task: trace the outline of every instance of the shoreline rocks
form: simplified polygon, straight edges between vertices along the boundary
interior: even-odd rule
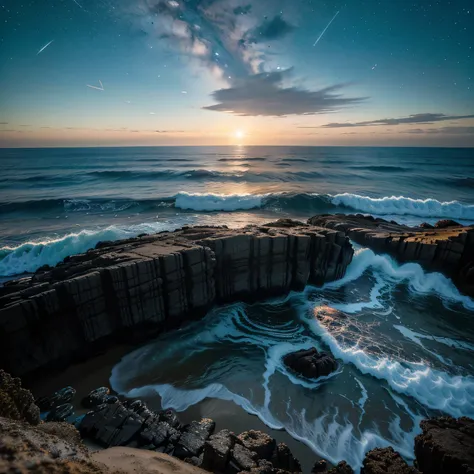
[[[283,357],[284,364],[293,372],[304,377],[315,379],[323,376],[327,376],[336,371],[338,366],[336,360],[330,355],[325,352],[319,353],[316,348],[311,348],[306,350],[304,349],[287,355]]]
[[[35,426],[23,420],[11,420],[12,411],[9,404],[0,404],[0,430],[2,437],[0,444],[0,472],[18,472],[88,474],[119,474],[135,472],[138,466],[141,473],[161,472],[168,474],[213,472],[223,474],[289,474],[302,472],[301,465],[284,443],[279,443],[266,433],[252,430],[237,435],[225,429],[215,432],[215,422],[205,418],[182,427],[174,411],[153,412],[140,400],[130,401],[100,404],[78,421],[79,431],[71,424],[52,422],[40,423]],[[474,419],[442,417],[421,421],[422,433],[415,438],[415,466],[409,466],[399,453],[390,448],[376,448],[368,452],[364,459],[360,474],[469,474],[474,472]],[[21,381],[1,371],[0,400],[6,400],[5,395],[23,390],[21,399],[31,405],[33,398],[31,393],[21,387]],[[329,474],[353,474],[353,469],[344,461],[331,468],[322,460],[315,463],[312,473]],[[92,454],[82,442],[79,433],[105,446],[115,446]],[[50,399],[64,401],[56,395],[76,393],[70,386],[53,394]],[[90,394],[104,393],[103,388],[95,390]]]
[[[474,225],[468,226],[463,226],[452,220],[442,220],[431,226],[425,223],[417,227],[410,227],[370,216],[337,214],[316,216],[308,220],[308,224],[344,232],[350,239],[357,243],[370,248],[376,252],[388,253],[401,262],[413,261],[430,270],[439,271],[452,278],[459,290],[469,296],[474,296]]]
[[[0,288],[0,365],[13,374],[24,377],[43,369],[64,367],[76,361],[90,357],[118,342],[134,342],[156,336],[159,332],[178,327],[187,321],[203,317],[213,305],[236,301],[255,301],[267,297],[285,294],[292,290],[302,290],[307,283],[322,284],[342,277],[353,257],[353,249],[345,233],[285,220],[264,226],[252,226],[239,230],[211,227],[186,227],[179,230],[116,242],[104,242],[86,253],[69,257],[54,268],[43,268],[32,276],[9,282]]]

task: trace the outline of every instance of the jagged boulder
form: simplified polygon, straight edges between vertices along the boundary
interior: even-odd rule
[[[399,453],[395,451],[391,446],[387,448],[376,448],[367,453],[364,459],[361,474],[420,474],[416,468],[409,466]]]
[[[50,411],[46,417],[46,421],[51,422],[63,422],[68,420],[72,416],[74,412],[74,408],[72,404],[66,403],[67,404],[60,405],[54,408]]]
[[[108,402],[109,398],[113,399],[114,404],[116,397],[109,397],[110,391],[107,387],[101,387],[91,391],[87,396],[82,399],[81,404],[84,408],[92,408]]]
[[[67,404],[71,402],[75,397],[76,391],[73,387],[69,386],[56,392],[52,395],[48,397],[41,397],[36,400],[36,403],[40,409],[41,413],[47,412],[61,405]]]
[[[461,227],[463,226],[459,223],[453,220],[449,219],[445,219],[439,221],[434,224],[434,228],[439,229],[443,229],[451,227]]]
[[[211,436],[207,442],[205,443],[201,467],[211,472],[226,472],[228,464],[231,458],[231,452],[234,447],[236,440],[236,436],[228,430],[222,430]]]
[[[295,472],[302,472],[301,466],[299,462],[293,455],[288,447],[285,443],[279,443],[276,447],[271,460],[272,463],[275,468],[294,473]]]
[[[0,369],[0,416],[14,420],[20,420],[25,421],[36,426],[40,421],[40,411],[38,407],[34,402],[34,398],[31,392],[21,387],[21,380],[18,378],[14,378],[3,370]]]
[[[215,421],[208,419],[203,419],[199,422],[195,421],[184,427],[183,431],[174,451],[174,455],[181,459],[199,457],[202,452],[207,441],[215,429]]]
[[[286,355],[283,359],[284,364],[292,371],[307,378],[317,378],[322,376],[326,376],[337,370],[337,362],[332,356],[324,352],[319,353],[316,348],[311,348],[307,350],[301,350]]]
[[[415,454],[418,468],[424,473],[437,474],[461,474],[474,473],[474,420],[466,417],[456,419],[449,417],[441,417],[424,420],[420,423],[423,432],[415,438]]]
[[[81,421],[78,429],[82,436],[93,440],[104,447],[117,446],[125,446],[137,439],[140,432],[143,428],[144,420],[141,416],[121,404],[107,404],[99,406],[96,410],[89,412]]]
[[[257,453],[248,449],[242,444],[236,443],[232,451],[231,456],[230,464],[234,468],[236,472],[243,471],[249,471],[252,469],[257,467],[257,463],[258,457]]]
[[[346,461],[342,461],[338,463],[335,467],[328,469],[326,460],[321,460],[316,462],[311,471],[312,474],[354,474],[353,469],[348,465]]]
[[[260,431],[252,430],[241,433],[238,438],[243,445],[248,449],[255,452],[259,459],[271,460],[276,447],[276,443],[274,439],[267,434]]]

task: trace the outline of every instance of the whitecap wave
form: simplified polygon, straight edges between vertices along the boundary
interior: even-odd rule
[[[443,217],[455,219],[474,220],[474,205],[463,204],[457,201],[445,202],[441,202],[435,199],[417,199],[401,196],[396,196],[377,198],[348,193],[332,195],[331,199],[333,204],[339,206],[345,206],[366,213],[378,215],[406,215],[424,217]]]
[[[55,266],[65,258],[71,255],[83,253],[92,248],[102,241],[113,241],[135,237],[143,233],[154,233],[166,230],[174,230],[180,225],[158,223],[147,223],[129,226],[112,226],[99,230],[84,230],[80,232],[68,234],[57,238],[46,238],[40,241],[25,242],[16,247],[6,246],[0,248],[0,276],[11,276],[34,272],[43,265]]]
[[[437,295],[445,304],[456,303],[463,305],[466,309],[474,310],[474,299],[459,293],[452,280],[437,272],[425,272],[419,263],[411,263],[399,264],[393,259],[386,255],[377,255],[372,250],[365,248],[356,250],[352,263],[348,268],[345,276],[341,279],[324,285],[323,289],[333,289],[340,288],[348,283],[356,280],[369,270],[374,270],[377,283],[371,293],[370,301],[363,303],[356,303],[336,304],[331,306],[342,311],[353,313],[365,307],[372,308],[384,308],[380,301],[381,289],[385,286],[392,286],[396,284],[406,283],[409,290],[416,295]]]
[[[412,397],[428,408],[444,412],[454,417],[467,416],[474,417],[474,377],[470,376],[453,375],[433,369],[422,363],[416,363],[399,360],[389,356],[379,356],[365,352],[357,343],[351,344],[341,344],[313,315],[313,304],[308,302],[307,311],[301,316],[309,325],[315,334],[319,336],[330,349],[332,354],[337,358],[354,365],[361,373],[370,375],[379,379],[385,380],[394,391]]]
[[[194,193],[181,192],[176,195],[175,207],[185,210],[206,211],[225,211],[248,210],[262,207],[263,195],[241,194],[230,194]]]

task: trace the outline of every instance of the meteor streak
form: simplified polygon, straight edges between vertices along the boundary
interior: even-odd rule
[[[99,79],[100,87],[95,86],[87,84],[87,88],[88,87],[92,89],[103,91],[105,90],[101,81]]]
[[[40,49],[37,54],[38,55],[46,49],[54,40],[52,40]]]
[[[341,11],[337,11],[333,18],[331,20],[328,24],[324,29],[320,35],[315,42],[313,46],[313,47],[316,46],[321,39],[325,33],[326,31],[335,19],[339,13]]]

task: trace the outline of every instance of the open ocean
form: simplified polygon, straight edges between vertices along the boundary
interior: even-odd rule
[[[214,309],[202,322],[163,336],[116,361],[109,379],[114,389],[127,396],[144,398],[150,405],[169,407],[214,418],[220,428],[246,429],[254,415],[270,429],[283,430],[294,440],[291,447],[308,469],[311,452],[334,462],[345,459],[356,469],[360,468],[364,453],[377,446],[391,445],[407,459],[413,460],[413,443],[421,418],[441,414],[474,416],[474,300],[460,294],[449,279],[438,273],[428,273],[415,263],[399,264],[390,258],[359,247],[344,279],[283,298],[250,305],[241,303]],[[60,262],[65,257],[94,247],[99,241],[120,239],[195,224],[216,224],[237,227],[287,216],[303,220],[321,213],[368,213],[411,225],[451,218],[465,224],[474,223],[474,149],[293,147],[162,147],[158,148],[0,149],[0,276],[2,280]],[[287,372],[280,359],[287,352],[311,346],[331,351],[340,361],[340,369],[327,379],[314,381],[300,379]],[[313,312],[325,306],[345,312],[349,318],[341,320],[340,327],[317,321]]]

